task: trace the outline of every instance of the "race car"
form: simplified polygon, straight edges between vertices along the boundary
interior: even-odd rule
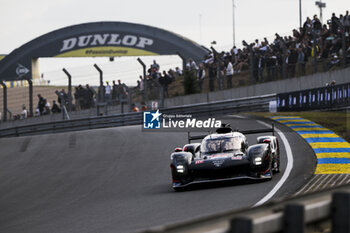
[[[172,185],[175,190],[179,190],[194,184],[211,182],[226,181],[238,179],[272,179],[273,173],[280,172],[280,160],[278,140],[276,136],[258,136],[256,145],[248,146],[248,142],[245,134],[253,134],[269,132],[274,132],[274,128],[266,130],[235,131],[228,125],[224,125],[217,129],[215,133],[207,135],[189,136],[189,143],[182,148],[177,148],[171,155],[171,162],[170,166],[172,175]],[[191,143],[192,140],[198,140],[202,139],[201,143]]]

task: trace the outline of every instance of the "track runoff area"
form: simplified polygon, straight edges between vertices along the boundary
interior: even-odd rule
[[[273,116],[272,119],[290,128],[300,135],[310,146],[313,150],[317,159],[317,164],[315,174],[296,194],[304,194],[309,192],[321,190],[326,188],[330,188],[337,185],[341,185],[350,183],[350,144],[330,130],[314,122],[295,116]]]

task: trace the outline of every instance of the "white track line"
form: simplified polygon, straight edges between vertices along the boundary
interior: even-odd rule
[[[324,185],[323,189],[325,189],[333,186],[330,185],[332,185],[332,181],[333,183],[335,178],[336,181],[338,178],[338,174],[333,174],[330,180]]]
[[[247,117],[239,115],[227,115],[234,118],[246,119]]]
[[[323,178],[319,179],[318,185],[317,183],[313,189],[313,191],[317,191],[319,188],[320,187],[324,185],[322,184],[326,183],[326,181],[330,176],[331,178],[331,174],[326,174],[322,175],[322,177]]]
[[[299,190],[295,195],[298,195],[302,193],[306,188],[307,187],[317,178],[315,177],[319,177],[315,175],[314,175],[309,182],[302,187],[303,188]]]
[[[311,185],[310,185],[306,191],[303,193],[305,194],[309,192],[311,189],[312,191],[312,189],[317,183],[319,180],[321,183],[321,178],[322,180],[325,175],[321,174],[317,174],[319,175],[315,175],[318,177],[316,181]]]
[[[331,180],[334,178],[334,174],[330,174],[325,178],[324,179],[324,180],[320,182],[320,184],[315,188],[315,192],[316,191],[322,190],[326,188],[328,183],[332,181]]]
[[[343,179],[344,176],[341,174],[339,174],[338,178],[332,183],[330,187],[332,187],[337,184],[339,184],[339,181]]]
[[[340,183],[339,181],[339,185],[347,184],[349,182],[346,182],[346,180],[348,176],[348,174],[346,174],[342,180]]]
[[[264,197],[254,205],[254,207],[257,206],[261,205],[268,201],[269,199],[273,197],[273,196],[282,186],[285,182],[289,176],[292,170],[293,166],[293,156],[291,148],[287,139],[280,129],[279,131],[275,126],[275,129],[283,142],[284,145],[286,150],[287,156],[287,165],[282,177],[271,191]],[[272,126],[264,122],[258,120],[257,122],[267,127],[271,127]]]

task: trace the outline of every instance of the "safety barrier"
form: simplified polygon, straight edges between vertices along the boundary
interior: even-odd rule
[[[9,128],[0,129],[0,137],[5,137],[20,136],[62,132],[92,129],[111,127],[134,125],[141,125],[143,120],[141,112],[133,112],[129,113],[98,117],[94,117],[71,120],[59,121],[51,122],[47,123],[33,124]],[[194,117],[204,117],[238,112],[253,111],[268,111],[269,107],[269,102],[276,99],[276,93],[268,95],[220,101],[216,101],[207,103],[187,105],[161,109],[161,112],[167,114],[190,114]]]
[[[272,202],[259,207],[248,209],[228,212],[200,218],[181,223],[156,227],[138,232],[141,233],[158,233],[165,232],[169,233],[180,232],[184,233],[188,232],[233,233],[262,233],[283,232],[292,233],[315,232],[325,232],[348,233],[350,230],[350,186],[344,186],[344,187],[332,190],[328,190],[323,192],[310,194],[304,196],[283,201]]]
[[[277,105],[278,111],[300,111],[318,109],[322,109],[337,108],[346,107],[350,105],[350,83],[346,83],[337,85],[311,89],[286,93],[282,93],[277,95]]]

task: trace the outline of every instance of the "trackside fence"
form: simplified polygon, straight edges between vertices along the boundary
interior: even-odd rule
[[[138,232],[139,233],[161,233],[165,232],[170,233],[180,232],[185,233],[189,232],[214,233],[269,233],[276,232],[295,233],[314,232],[350,233],[350,186],[344,186],[337,189],[316,193],[290,199],[286,201],[272,202],[259,207],[248,209],[228,212],[214,215],[177,224],[161,226]]]
[[[118,114],[107,116],[85,118],[72,120],[58,121],[45,123],[25,125],[17,127],[5,128],[0,130],[0,137],[7,137],[31,135],[50,133],[57,133],[62,132],[82,130],[103,128],[134,125],[141,125],[143,122],[142,112],[130,112],[128,113]],[[259,112],[260,111],[268,111],[270,101],[276,100],[276,94],[267,95],[221,101],[216,101],[207,103],[195,104],[160,109],[160,112],[166,114],[189,114],[193,117],[205,117],[238,112],[253,111]]]

